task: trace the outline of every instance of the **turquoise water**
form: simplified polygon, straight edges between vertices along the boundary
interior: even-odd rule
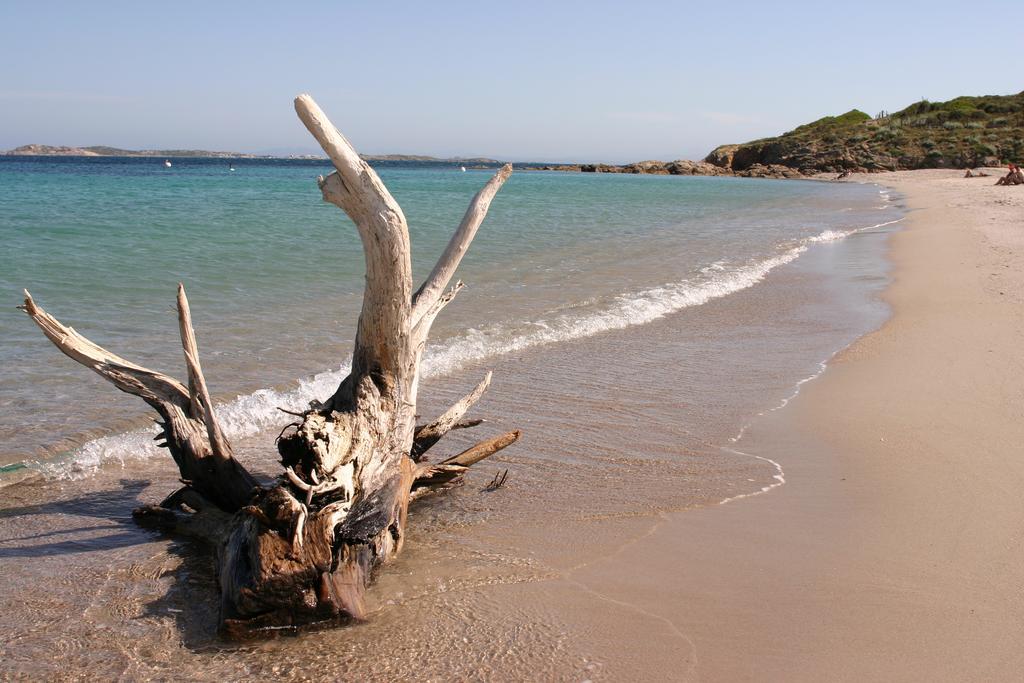
[[[341,211],[321,201],[314,178],[331,169],[318,161],[234,162],[179,159],[171,169],[152,159],[5,159],[0,160],[0,288],[9,303],[0,310],[0,465],[64,456],[95,438],[129,431],[145,413],[135,398],[123,397],[56,352],[14,306],[27,287],[40,305],[90,338],[137,363],[182,375],[173,308],[175,284],[186,283],[208,378],[217,397],[234,407],[225,418],[238,434],[268,428],[273,403],[297,406],[335,381],[332,375],[312,380],[345,364],[361,297],[363,266],[358,236]],[[458,275],[470,285],[437,326],[426,370],[440,375],[480,359],[638,325],[756,284],[774,268],[792,261],[817,242],[838,239],[852,231],[895,220],[897,213],[875,187],[740,179],[573,174],[516,172],[501,192]],[[378,171],[408,216],[417,279],[429,271],[472,196],[492,172],[429,164],[380,166]]]

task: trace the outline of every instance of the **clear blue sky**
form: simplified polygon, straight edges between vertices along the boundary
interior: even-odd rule
[[[101,144],[131,148],[199,148],[244,151],[315,151],[292,110],[293,95],[309,91],[361,152],[489,156],[516,160],[621,161],[701,157],[716,145],[780,133],[817,117],[859,108],[873,114],[882,109],[896,110],[923,97],[937,101],[963,94],[1009,94],[1024,89],[1021,50],[1024,2],[625,2],[485,2],[294,2],[81,2],[0,1],[0,150],[28,143],[80,145]]]

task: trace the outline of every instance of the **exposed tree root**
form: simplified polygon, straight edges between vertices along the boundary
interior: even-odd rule
[[[301,413],[286,412],[298,419],[283,428],[275,443],[284,469],[274,486],[261,486],[237,461],[218,421],[202,366],[185,289],[179,284],[177,299],[180,337],[186,364],[187,385],[108,352],[47,314],[26,291],[23,309],[61,351],[125,391],[144,399],[160,415],[159,445],[169,450],[186,485],[159,504],[139,508],[132,514],[140,525],[207,540],[216,550],[223,634],[238,639],[268,636],[305,627],[323,627],[367,617],[363,593],[375,570],[400,551],[404,541],[409,501],[419,494],[457,484],[470,466],[514,443],[521,434],[516,430],[485,441],[431,466],[423,455],[451,430],[476,426],[483,420],[462,420],[490,384],[490,372],[473,391],[432,422],[415,427],[420,362],[432,323],[463,287],[449,283],[512,166],[506,165],[477,193],[441,257],[423,284],[413,291],[409,232],[403,212],[370,166],[365,163],[307,94],[295,99],[297,115],[331,159],[336,171],[318,181],[324,200],[339,206],[354,222],[365,250],[366,284],[350,372],[331,397]]]

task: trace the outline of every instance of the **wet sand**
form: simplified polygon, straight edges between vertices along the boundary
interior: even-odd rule
[[[911,212],[903,230],[890,239],[894,281],[884,296],[894,312],[889,322],[839,355],[820,379],[807,385],[790,405],[755,422],[738,447],[781,462],[787,483],[765,495],[666,516],[617,556],[571,573],[571,579],[649,616],[646,627],[626,626],[638,644],[658,638],[676,657],[655,657],[628,668],[612,664],[605,672],[615,679],[739,681],[902,680],[1019,681],[1024,665],[1024,255],[1024,187],[990,187],[995,178],[969,180],[952,171],[920,171],[868,176],[905,194]]]

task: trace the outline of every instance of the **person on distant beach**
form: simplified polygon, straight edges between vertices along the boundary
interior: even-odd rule
[[[996,185],[1019,185],[1024,184],[1024,174],[1016,164],[1010,163],[1008,166],[1009,170],[1007,174],[997,180]]]
[[[967,169],[966,174],[965,172],[964,178],[970,178],[975,177],[973,174],[971,169]]]

